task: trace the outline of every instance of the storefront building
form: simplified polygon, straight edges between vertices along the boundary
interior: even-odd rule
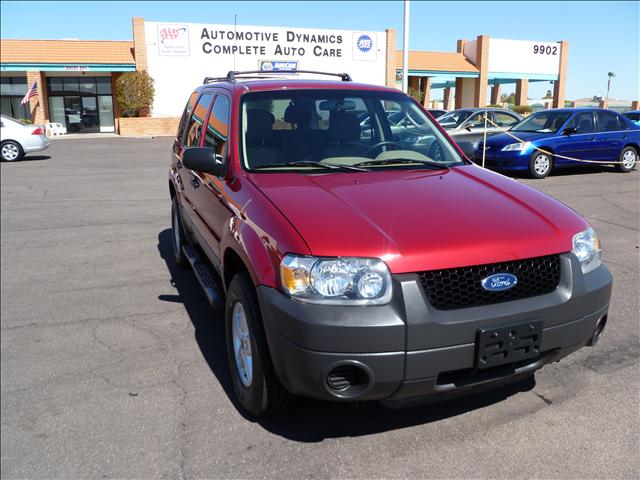
[[[122,72],[132,71],[136,68],[132,42],[61,40],[22,40],[2,39],[1,44],[1,110],[2,114],[39,124],[50,123],[59,123],[70,133],[116,132],[115,121],[118,114],[114,97],[114,82]],[[26,104],[21,104],[22,99],[35,81],[39,93]]]
[[[123,134],[165,134],[174,132],[186,98],[205,76],[225,76],[229,70],[314,70],[349,73],[355,81],[400,88],[402,77],[402,52],[397,50],[397,34],[393,28],[378,32],[255,26],[150,22],[135,17],[132,21],[132,41],[30,40],[1,39],[0,71],[2,83],[1,100],[2,113],[37,123],[53,122],[62,124],[68,132],[115,132]],[[409,86],[421,92],[423,105],[432,106],[432,90],[441,89],[445,109],[472,107],[498,103],[501,84],[514,83],[516,87],[516,104],[526,104],[528,81],[543,81],[553,83],[553,106],[564,106],[568,43],[493,39],[482,35],[471,41],[459,40],[455,52],[411,51],[409,55]],[[155,100],[147,118],[122,118],[115,98],[115,82],[122,72],[146,69],[155,82]],[[19,102],[33,83],[37,82],[39,94],[25,106]]]

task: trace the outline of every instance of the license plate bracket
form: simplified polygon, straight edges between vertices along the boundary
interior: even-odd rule
[[[483,369],[537,357],[540,353],[543,325],[542,320],[538,320],[519,324],[478,330],[476,342],[476,356],[475,360],[476,368]]]

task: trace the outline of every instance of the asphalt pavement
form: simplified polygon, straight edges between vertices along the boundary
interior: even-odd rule
[[[232,400],[221,317],[210,308],[192,273],[178,269],[171,258],[170,207],[167,184],[170,139],[105,138],[101,139],[53,140],[51,148],[22,162],[1,164],[1,478],[406,478],[636,478],[640,468],[639,215],[640,173],[621,174],[605,168],[571,172],[540,180],[520,180],[554,196],[587,217],[603,241],[605,261],[615,278],[607,329],[597,347],[586,348],[538,372],[534,381],[446,403],[398,411],[387,410],[376,402],[351,405],[303,401],[289,414],[257,422],[244,417]]]

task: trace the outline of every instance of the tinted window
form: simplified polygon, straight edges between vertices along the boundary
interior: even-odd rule
[[[466,121],[465,122],[465,126],[469,126],[473,128],[483,128],[484,126],[484,113],[486,112],[477,112]]]
[[[565,124],[572,114],[570,111],[564,111],[548,110],[546,111],[540,111],[529,116],[512,128],[512,131],[547,133],[553,133],[558,132],[561,127]]]
[[[184,134],[190,118],[191,112],[196,101],[198,94],[197,92],[193,92],[190,97],[184,110],[179,126],[178,130],[177,137],[180,141],[184,141]]]
[[[229,117],[229,101],[227,97],[223,95],[218,95],[214,103],[207,125],[204,142],[203,146],[215,149],[216,153],[224,156],[226,152],[226,146],[228,137]]]
[[[106,95],[107,94],[111,94],[112,92],[111,78],[109,77],[96,77],[97,91],[98,94]]]
[[[597,111],[596,115],[598,119],[598,131],[600,132],[617,131],[627,129],[623,122],[616,113],[608,111]]]
[[[188,124],[186,135],[185,144],[186,147],[198,146],[201,138],[202,127],[212,100],[213,95],[209,94],[205,94],[200,97],[194,109]]]
[[[631,120],[633,121],[637,121],[640,120],[640,113],[634,112],[630,112],[632,113],[625,113],[624,116],[625,116]]]
[[[501,127],[508,127],[520,121],[515,117],[504,112],[493,112],[494,122]]]
[[[465,110],[457,110],[459,111],[454,111],[442,116],[437,119],[440,124],[446,128],[453,128],[459,126],[472,112]]]
[[[592,133],[595,131],[594,125],[593,116],[592,112],[583,112],[575,115],[571,122],[570,121],[569,127],[575,129],[577,134],[581,134]]]

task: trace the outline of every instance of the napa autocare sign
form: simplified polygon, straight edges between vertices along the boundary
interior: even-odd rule
[[[188,96],[195,86],[201,84],[204,77],[225,76],[229,70],[289,71],[304,70],[314,70],[338,73],[348,72],[355,81],[385,85],[386,38],[384,32],[376,32],[235,25],[221,25],[145,22],[145,31],[149,74],[154,78],[156,93],[152,114],[159,116],[177,116],[181,113]],[[303,73],[300,78],[308,78]]]

